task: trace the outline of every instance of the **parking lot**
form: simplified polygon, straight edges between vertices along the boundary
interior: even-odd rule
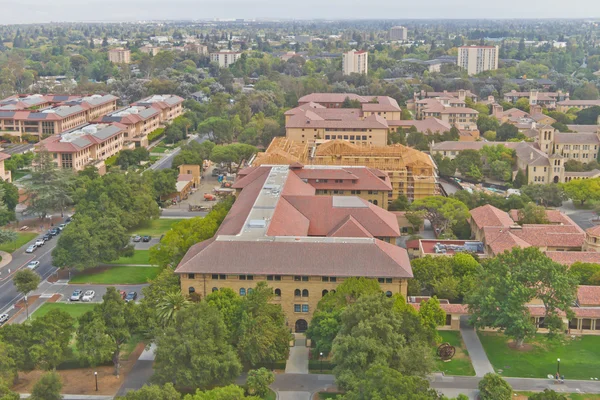
[[[90,290],[95,290],[95,296],[92,302],[94,303],[98,303],[102,302],[102,297],[106,292],[108,287],[114,287],[119,291],[124,291],[127,293],[134,291],[138,293],[138,301],[143,297],[141,289],[148,285],[116,285],[112,286],[104,285],[75,285],[55,283],[42,292],[43,295],[60,294],[62,296],[59,302],[70,302],[70,298],[73,292],[77,289],[85,291]]]

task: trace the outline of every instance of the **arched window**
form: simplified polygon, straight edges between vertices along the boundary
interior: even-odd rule
[[[294,296],[299,297],[301,296],[301,291],[300,289],[296,289],[294,292]]]
[[[249,294],[253,292],[253,289],[252,288],[248,288],[247,291],[248,295]]]
[[[391,291],[387,291],[386,294],[387,297],[392,297],[392,292]]]
[[[217,287],[213,287],[212,290],[212,292],[215,292],[219,290]]]
[[[245,288],[241,288],[239,289],[239,293],[241,296],[245,296],[246,294],[246,290]]]
[[[190,294],[195,293],[195,288],[193,287],[189,287],[188,291],[189,293]]]
[[[378,201],[377,200],[373,200],[373,204],[376,205],[378,205]]]
[[[303,289],[305,290],[302,290],[302,297],[308,297],[309,295],[309,291],[307,289]]]
[[[274,292],[275,296],[280,297],[281,297],[281,289],[278,288],[274,290]]]
[[[324,290],[323,289],[322,294],[323,297],[328,294],[328,290]]]
[[[336,293],[336,291],[334,290],[329,291],[332,293]]]

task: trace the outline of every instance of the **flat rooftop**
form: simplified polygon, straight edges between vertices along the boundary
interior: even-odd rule
[[[429,255],[453,255],[459,253],[473,253],[481,256],[485,254],[483,242],[471,240],[447,240],[421,239],[419,242],[419,247],[422,253]]]

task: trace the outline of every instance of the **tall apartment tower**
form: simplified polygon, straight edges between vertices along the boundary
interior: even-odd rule
[[[408,38],[408,31],[406,27],[400,26],[395,26],[390,29],[389,37],[390,36],[390,41],[406,41]]]
[[[349,75],[353,73],[366,74],[368,73],[368,51],[360,51],[352,50],[346,53],[343,53],[342,64],[343,75]]]
[[[458,48],[458,60],[457,65],[467,70],[468,75],[475,75],[485,71],[498,69],[498,62],[499,46],[464,46]]]
[[[127,64],[131,63],[131,54],[130,50],[122,48],[113,48],[115,49],[110,49],[108,52],[108,57],[110,62],[115,63]]]

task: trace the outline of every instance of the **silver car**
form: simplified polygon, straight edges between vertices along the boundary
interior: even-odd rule
[[[0,325],[3,324],[8,321],[9,317],[9,315],[7,314],[1,314],[0,317]]]
[[[95,291],[91,290],[89,290],[85,292],[81,299],[82,302],[90,302],[94,299],[95,295]]]
[[[36,260],[34,261],[32,261],[27,264],[27,268],[31,270],[33,270],[37,268],[40,264],[40,262]]]
[[[26,253],[32,253],[36,250],[38,246],[35,244],[30,245],[26,250]]]

